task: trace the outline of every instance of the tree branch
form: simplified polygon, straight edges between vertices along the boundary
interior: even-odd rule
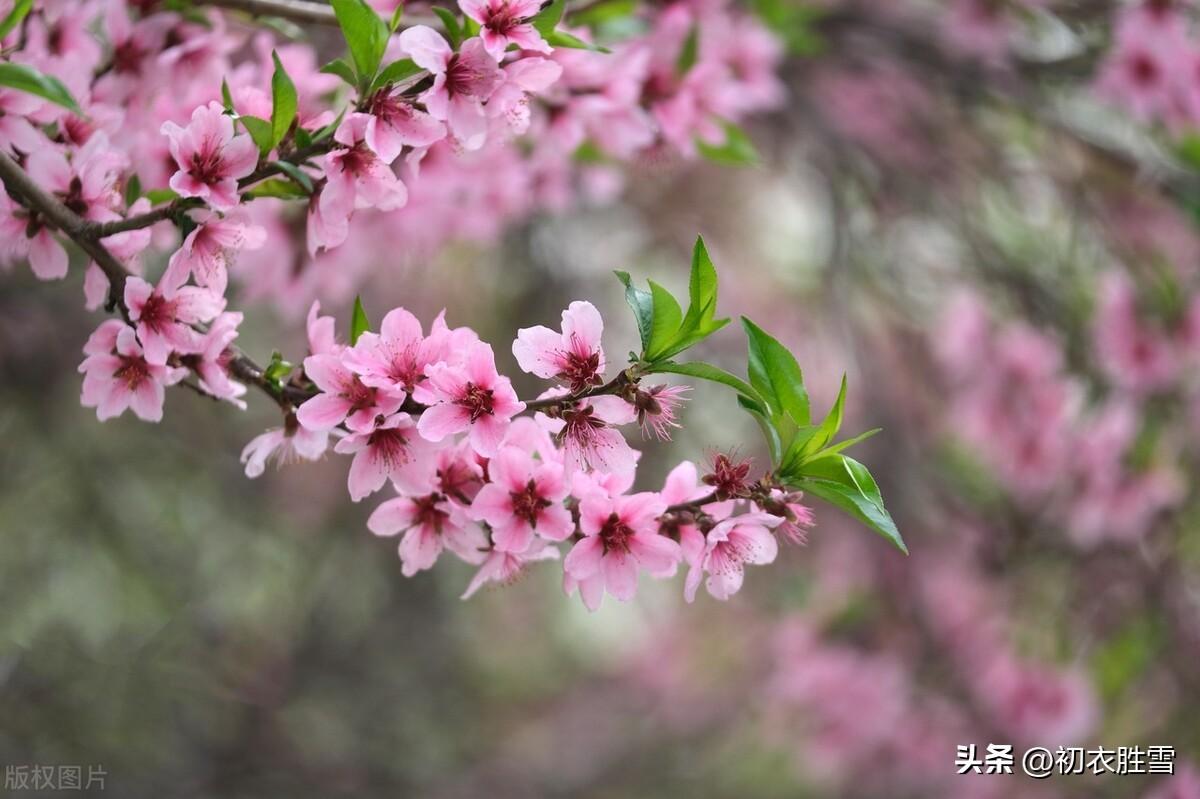
[[[110,301],[126,321],[130,320],[123,298],[125,281],[132,274],[104,245],[88,234],[89,223],[77,215],[56,198],[36,184],[18,163],[0,150],[0,177],[12,198],[28,209],[35,211],[78,245],[103,271],[110,283]],[[266,380],[261,367],[237,348],[231,347],[232,356],[228,368],[235,377],[261,390],[285,411],[291,411],[295,394],[290,387],[278,388]]]

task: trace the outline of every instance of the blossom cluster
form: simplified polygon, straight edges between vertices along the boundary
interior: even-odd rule
[[[1175,443],[1144,426],[1144,405],[1158,390],[1181,387],[1189,359],[1196,368],[1196,344],[1158,330],[1136,312],[1131,283],[1122,275],[1113,272],[1104,283],[1095,323],[1095,349],[1101,370],[1109,376],[1110,387],[1100,400],[1093,400],[1088,379],[1072,371],[1058,338],[1022,322],[995,323],[978,296],[964,294],[952,305],[935,336],[939,357],[952,391],[950,423],[955,434],[978,454],[1005,486],[1029,508],[1039,508],[1064,525],[1074,543],[1088,548],[1104,541],[1132,543],[1141,539],[1163,512],[1172,509],[1184,499],[1186,485],[1176,465]]]
[[[746,115],[779,105],[784,94],[775,73],[781,54],[776,41],[751,18],[720,3],[681,2],[635,11],[638,33],[599,48],[589,29],[543,17],[550,11],[526,0],[462,3],[457,32],[419,24],[386,33],[370,75],[342,59],[319,69],[310,45],[276,42],[269,32],[249,28],[227,11],[126,3],[59,0],[34,8],[2,39],[12,65],[48,90],[29,93],[0,80],[0,150],[14,157],[82,219],[98,223],[129,221],[124,230],[101,238],[126,267],[137,272],[143,251],[172,248],[169,219],[204,263],[196,282],[222,294],[234,263],[250,297],[270,298],[288,313],[319,295],[328,301],[346,299],[373,270],[427,256],[451,240],[490,240],[509,223],[540,209],[561,209],[588,192],[610,195],[619,182],[618,165],[639,159],[694,158],[702,147],[719,148]],[[63,278],[68,264],[55,224],[0,196],[1,263],[28,258],[37,277]],[[107,283],[96,268],[88,269],[88,307],[102,304]],[[292,231],[302,224],[308,248],[296,249]],[[383,265],[369,255],[382,250],[396,255]],[[217,225],[195,242],[192,227]]]
[[[1194,36],[1185,3],[1172,0],[1144,0],[1119,9],[1113,25],[1113,43],[1096,79],[1096,88],[1104,96],[1117,103],[1139,121],[1162,124],[1175,133],[1195,127],[1200,121],[1200,83],[1197,79],[1197,67],[1200,63],[1200,42]]]
[[[588,609],[598,609],[606,592],[623,601],[635,596],[640,572],[666,579],[687,566],[685,597],[691,602],[702,581],[713,596],[723,600],[741,588],[745,565],[772,563],[778,551],[777,534],[799,541],[813,517],[798,495],[752,482],[749,464],[716,455],[710,472],[702,476],[694,463],[684,461],[671,472],[662,491],[632,492],[638,458],[619,428],[640,421],[645,430],[665,437],[675,425],[684,387],[663,385],[645,386],[627,370],[606,383],[602,318],[589,302],[574,302],[563,313],[560,331],[541,326],[519,330],[511,349],[521,370],[557,383],[534,402],[519,401],[509,379],[498,372],[492,347],[466,327],[451,328],[440,314],[425,332],[419,320],[402,307],[389,311],[376,332],[363,332],[352,345],[337,343],[332,318],[320,316],[315,304],[309,316],[309,352],[302,370],[317,392],[297,407],[292,425],[265,433],[248,444],[243,454],[249,476],[257,476],[271,455],[317,458],[328,448],[353,457],[346,481],[351,500],[359,501],[389,486],[396,494],[373,510],[367,527],[378,536],[399,536],[399,554],[406,577],[431,568],[444,552],[480,567],[463,597],[488,583],[512,581],[529,563],[561,557],[559,544],[569,545],[562,560],[566,593],[578,591]]]

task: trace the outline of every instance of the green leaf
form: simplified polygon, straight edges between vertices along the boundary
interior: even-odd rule
[[[747,336],[749,357],[748,370],[750,382],[759,392],[770,411],[773,422],[778,424],[786,414],[800,428],[810,424],[809,402],[800,368],[794,357],[785,347],[746,317],[741,318]]]
[[[322,73],[336,75],[351,86],[356,87],[357,83],[353,67],[343,59],[338,58],[321,67],[319,71]]]
[[[393,62],[382,70],[372,83],[368,93],[371,94],[387,86],[398,83],[423,71],[413,60],[407,58]]]
[[[556,28],[563,16],[565,8],[565,0],[555,0],[541,11],[532,19],[532,23],[536,30],[544,37],[548,37]]]
[[[389,23],[389,31],[394,34],[398,29],[403,16],[404,4],[402,3],[396,6]]]
[[[262,198],[267,197],[283,199],[307,199],[309,195],[303,188],[290,180],[276,179],[269,179],[256,184],[245,193],[249,196],[255,198]]]
[[[699,48],[699,23],[693,23],[684,42],[676,63],[676,71],[679,76],[685,75],[697,63]]]
[[[431,10],[438,16],[446,30],[448,40],[452,48],[457,50],[463,39],[463,32],[457,16],[448,9],[440,7],[435,7]]]
[[[280,352],[277,350],[272,352],[271,360],[263,373],[264,378],[270,383],[277,386],[281,384],[291,373],[295,367],[293,364],[283,359]]]
[[[634,313],[638,329],[643,352],[647,349],[652,335],[653,307],[653,302],[651,294],[634,286],[628,272],[616,271],[615,274],[625,287],[625,298]]]
[[[126,206],[132,205],[142,194],[142,188],[139,176],[135,172],[128,180],[125,187],[124,198]]]
[[[836,454],[814,460],[804,466],[802,475],[786,479],[789,486],[812,494],[844,510],[887,539],[902,552],[907,553],[907,549],[894,522],[885,508],[877,485],[865,466],[847,456]]]
[[[297,116],[298,98],[296,87],[283,66],[276,52],[272,51],[274,70],[271,81],[273,102],[271,148],[277,146],[284,138]]]
[[[747,166],[759,164],[759,154],[751,141],[744,131],[734,123],[726,121],[720,121],[727,137],[722,145],[711,145],[698,138],[695,142],[698,151],[708,160],[722,165],[733,166]]]
[[[13,7],[0,23],[0,40],[6,36],[21,23],[31,10],[33,5],[32,0],[17,0]]]
[[[178,199],[178,193],[168,188],[163,189],[156,189],[146,192],[144,196],[151,202],[152,206],[156,206],[165,203]]]
[[[356,69],[359,84],[366,84],[374,77],[387,46],[390,33],[388,26],[372,7],[363,0],[330,0]]]
[[[227,81],[223,78],[221,88],[222,105],[226,113],[235,113],[234,102]]]
[[[280,160],[273,163],[278,169],[290,177],[304,189],[309,195],[314,191],[314,185],[310,176],[305,173],[295,165],[289,162]]]
[[[678,334],[683,315],[678,303],[668,291],[654,281],[650,280],[652,304],[653,309],[650,340],[645,349],[645,358],[652,361],[665,355]]]
[[[796,435],[789,446],[783,462],[784,471],[811,458],[823,449],[833,440],[840,428],[843,417],[847,381],[844,374],[839,393],[832,408],[819,426],[802,428]]]
[[[258,147],[261,153],[265,155],[272,147],[273,129],[271,123],[266,120],[252,116],[239,116],[239,120]]]
[[[882,428],[873,428],[858,435],[827,447],[819,453],[821,457],[843,451],[872,437],[882,431]]]
[[[779,464],[782,454],[782,444],[778,433],[768,416],[764,407],[748,397],[739,394],[737,400],[741,407],[751,414],[759,425],[767,442],[769,451],[773,464]]]
[[[8,62],[0,62],[0,85],[40,97],[82,116],[84,113],[64,84],[58,79],[52,76],[46,75],[27,65]]]
[[[572,49],[579,49],[602,53],[611,53],[610,49],[587,42],[571,34],[561,31],[554,30],[544,35],[546,42],[554,47],[560,47]]]
[[[689,308],[683,324],[684,330],[696,330],[705,326],[711,321],[717,301],[717,274],[702,238],[698,236],[693,251],[691,269],[689,280]]]
[[[337,117],[330,123],[312,134],[312,143],[318,143],[332,136],[340,124],[347,110],[344,106]]]
[[[653,364],[647,373],[670,373],[694,377],[725,385],[733,389],[740,394],[757,402],[761,403],[761,399],[755,389],[747,383],[734,375],[718,367],[702,362],[676,363],[669,361],[660,361]]]
[[[370,324],[361,301],[361,297],[356,296],[355,303],[353,308],[350,333],[350,341],[351,345],[355,344],[364,332],[368,332],[370,328]]]
[[[629,16],[637,10],[637,0],[604,0],[604,1],[570,13],[570,24],[587,27],[594,27],[611,21]]]

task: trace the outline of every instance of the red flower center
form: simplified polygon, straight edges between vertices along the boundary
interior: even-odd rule
[[[624,523],[616,513],[611,513],[599,533],[605,552],[616,551],[629,552],[629,543],[635,533],[629,526]]]
[[[160,331],[174,320],[174,304],[168,301],[156,292],[148,297],[140,312],[139,321],[150,329],[156,331]]]
[[[514,515],[529,522],[531,526],[536,526],[537,521],[543,510],[551,505],[551,502],[540,496],[535,481],[531,479],[522,491],[510,493],[513,511]]]
[[[486,13],[485,26],[497,34],[506,35],[512,31],[521,23],[521,19],[517,17],[507,2],[491,3]]]
[[[574,352],[569,352],[564,359],[563,366],[557,377],[568,384],[571,392],[575,393],[602,382],[602,378],[597,374],[599,367],[599,353],[595,352],[585,355]]]
[[[395,428],[378,429],[371,433],[368,439],[368,446],[374,449],[383,462],[390,467],[400,466],[410,461],[407,430]]]
[[[457,403],[470,410],[470,420],[474,422],[483,416],[493,414],[493,390],[483,388],[472,383],[468,383],[463,396]]]
[[[476,96],[475,88],[483,80],[484,76],[481,70],[471,64],[464,61],[459,54],[455,53],[448,62],[445,74],[445,88],[451,96],[460,96],[471,97]]]
[[[416,506],[415,526],[426,526],[440,534],[442,530],[442,525],[450,515],[439,507],[440,496],[436,494],[431,494],[423,497],[414,498],[413,502]]]
[[[131,391],[136,390],[141,384],[150,379],[149,369],[145,360],[139,356],[132,357],[120,356],[122,364],[114,374],[114,379],[124,384]]]
[[[1130,60],[1130,68],[1134,82],[1142,86],[1150,86],[1159,82],[1160,71],[1156,62],[1147,53],[1138,53]]]
[[[219,182],[223,177],[223,164],[220,151],[217,147],[211,146],[202,147],[200,152],[193,153],[189,170],[189,174],[200,183],[207,185],[213,185]]]

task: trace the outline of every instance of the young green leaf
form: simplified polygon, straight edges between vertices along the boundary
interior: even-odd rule
[[[832,408],[819,426],[804,428],[798,432],[788,447],[783,463],[783,469],[786,470],[814,456],[828,445],[835,437],[840,428],[843,416],[847,381],[845,376],[843,376],[839,393]]]
[[[394,34],[398,29],[403,16],[404,4],[399,3],[393,13],[389,23],[389,30]]]
[[[562,31],[554,30],[544,35],[546,42],[554,47],[561,47],[571,49],[579,49],[602,53],[611,53],[610,49],[587,42],[569,33]]]
[[[676,72],[681,77],[687,74],[697,62],[699,47],[699,23],[693,23],[684,42],[676,63]]]
[[[893,520],[885,508],[877,485],[865,466],[847,456],[835,454],[826,457],[822,457],[805,464],[802,475],[787,479],[788,486],[810,493],[835,505],[853,515],[873,530],[886,538],[901,551],[907,554],[907,549]]]
[[[221,90],[222,104],[225,112],[231,114],[235,112],[234,102],[227,81],[223,78],[221,86]]]
[[[302,171],[295,165],[289,162],[280,160],[273,162],[273,165],[300,185],[309,195],[314,191],[314,185],[310,176]]]
[[[650,284],[653,310],[650,341],[645,350],[646,359],[652,361],[658,358],[665,357],[678,334],[683,315],[678,303],[665,288],[651,280]]]
[[[737,398],[738,404],[744,409],[749,412],[759,425],[767,442],[772,464],[778,464],[782,456],[782,445],[778,432],[768,416],[766,410],[761,404],[750,398],[739,394]]]
[[[748,341],[748,372],[751,385],[756,388],[770,411],[772,421],[778,424],[786,414],[800,428],[810,424],[809,401],[800,368],[794,357],[785,347],[746,317],[741,317]]]
[[[144,196],[149,200],[152,206],[157,206],[178,199],[178,195],[175,191],[169,189],[154,189],[146,192]]]
[[[372,94],[387,86],[401,82],[406,79],[422,72],[422,68],[409,58],[405,58],[391,63],[380,72],[372,83],[368,93]]]
[[[549,36],[555,29],[561,20],[565,9],[565,0],[554,0],[533,18],[532,23],[537,31],[544,37]]]
[[[59,79],[42,73],[28,65],[9,62],[0,62],[0,85],[40,97],[80,115],[84,113],[67,88]]]
[[[637,10],[637,0],[604,0],[576,11],[572,10],[570,14],[570,21],[573,26],[594,27],[611,21],[629,16]]]
[[[264,378],[270,383],[277,386],[288,377],[294,368],[293,364],[283,359],[281,353],[277,350],[272,352],[271,360],[263,373]]]
[[[761,404],[761,399],[755,389],[743,380],[718,367],[703,362],[675,363],[671,361],[660,361],[655,363],[648,373],[667,373],[685,375],[725,385],[740,394]]]
[[[296,87],[281,62],[276,52],[272,51],[274,70],[271,82],[273,99],[271,148],[277,146],[284,138],[297,116],[298,98]]]
[[[359,338],[364,332],[368,332],[370,328],[369,322],[361,301],[361,297],[356,296],[355,303],[353,308],[350,335],[350,341],[351,345],[356,344]]]
[[[882,431],[882,428],[873,428],[858,435],[827,447],[818,454],[819,457],[839,453],[872,437]]]
[[[457,50],[463,39],[463,31],[456,15],[451,11],[445,8],[435,6],[432,10],[438,17],[446,30],[447,38],[452,48]]]
[[[142,187],[140,178],[135,172],[126,182],[124,194],[124,199],[127,206],[132,205],[142,194]]]
[[[265,155],[272,147],[272,141],[273,131],[271,123],[266,120],[252,116],[239,116],[238,120],[244,127],[258,147],[261,153]]]
[[[290,180],[274,179],[269,179],[256,184],[246,192],[248,196],[255,198],[271,197],[281,199],[295,199],[306,198],[310,195],[303,188]]]
[[[386,49],[390,32],[387,24],[365,0],[330,0],[357,72],[358,84],[367,84],[374,76]]]
[[[33,5],[32,0],[17,0],[13,7],[0,23],[0,40],[5,37],[21,23],[31,10]]]
[[[754,145],[744,131],[733,122],[723,121],[722,126],[725,133],[725,140],[722,144],[714,145],[697,138],[695,142],[697,149],[703,157],[712,162],[728,166],[751,166],[759,163],[759,155]]]
[[[716,307],[717,297],[717,273],[702,238],[698,237],[693,249],[691,269],[689,280],[689,307],[681,327],[681,332],[685,335],[699,333],[701,339],[728,323],[727,319],[714,323],[712,319]]]
[[[647,350],[652,334],[653,308],[653,302],[651,294],[634,286],[628,272],[620,271],[614,272],[625,288],[625,298],[634,313],[643,351]]]
[[[353,67],[343,59],[338,58],[321,67],[319,71],[326,74],[331,74],[339,77],[344,81],[351,86],[357,86],[356,78]]]

